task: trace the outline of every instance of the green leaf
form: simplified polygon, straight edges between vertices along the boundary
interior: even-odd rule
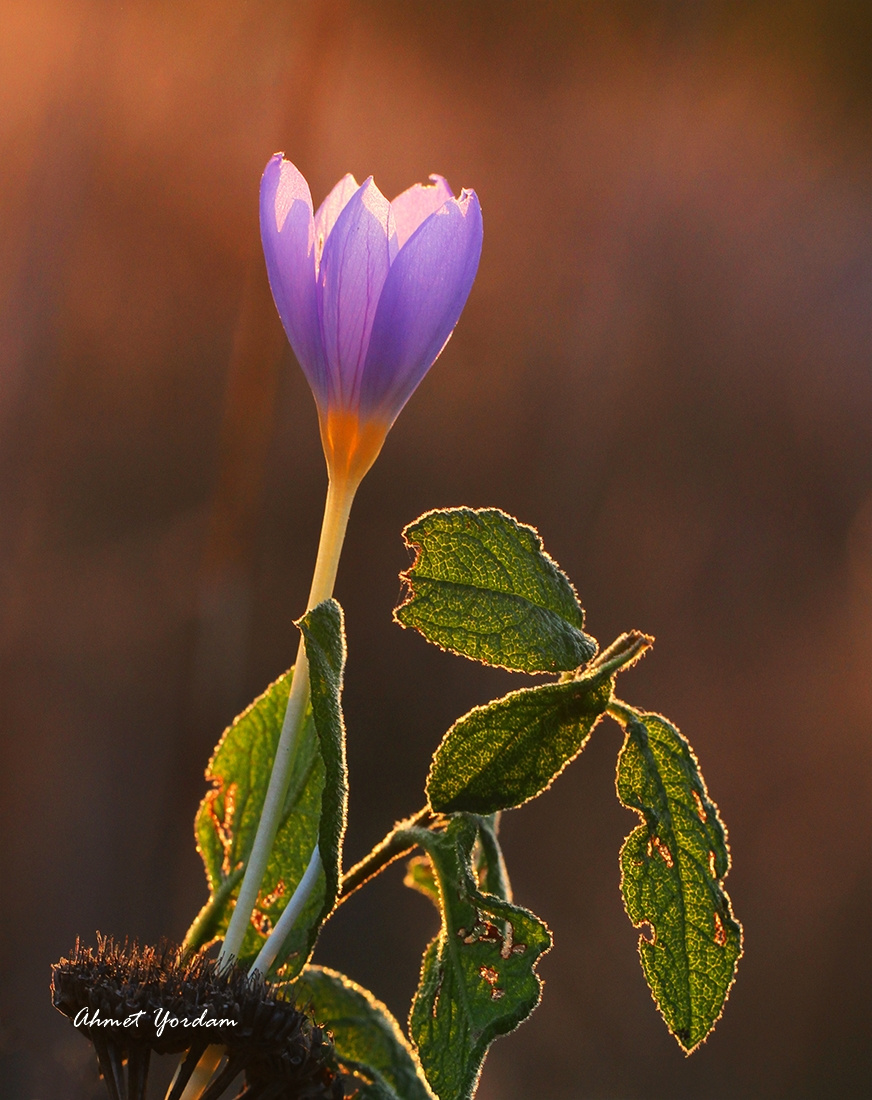
[[[612,679],[608,676],[593,672],[571,681],[522,689],[484,706],[474,708],[449,729],[434,756],[427,782],[427,794],[431,807],[438,812],[464,811],[484,814],[519,806],[543,792],[583,748],[592,730],[608,706],[612,690]]]
[[[538,1005],[542,985],[534,970],[538,959],[552,944],[547,927],[528,911],[477,889],[470,862],[477,833],[476,819],[459,814],[441,835],[418,829],[418,840],[431,859],[439,889],[442,929],[425,951],[419,986],[411,1010],[410,1029],[428,1080],[440,1100],[467,1100],[473,1094],[486,1051],[493,1039],[514,1029]]]
[[[302,1008],[310,1004],[316,1021],[331,1031],[339,1062],[352,1075],[361,1100],[365,1098],[392,1100],[434,1100],[417,1058],[388,1009],[369,992],[338,972],[315,966],[306,966],[295,986],[296,1001]]]
[[[341,698],[346,652],[343,613],[337,601],[330,599],[321,603],[297,622],[303,633],[309,666],[311,704],[321,755],[325,768],[325,782],[322,795],[319,834],[320,852],[326,879],[325,898],[319,921],[323,921],[333,909],[339,892],[342,870],[342,846],[345,832],[348,794],[344,722],[341,707]]]
[[[252,962],[279,918],[306,869],[316,842],[320,845],[324,871],[278,957],[277,965],[286,962],[284,976],[293,977],[307,961],[324,918],[332,910],[337,896],[346,798],[344,739],[339,699],[345,652],[341,610],[335,601],[326,601],[299,622],[306,638],[313,699],[296,743],[282,816],[252,919],[238,956],[243,966]],[[202,801],[195,820],[196,843],[205,867],[211,897],[185,937],[186,948],[195,951],[225,934],[260,817],[288,699],[293,673],[292,669],[277,680],[239,716],[223,734],[205,773],[212,786]]]
[[[625,907],[634,927],[649,926],[653,938],[640,935],[639,950],[643,971],[668,1028],[688,1054],[705,1039],[720,1016],[742,952],[742,928],[732,915],[730,900],[721,883],[731,866],[725,831],[715,803],[710,799],[693,750],[679,731],[660,715],[639,713],[617,703],[610,711],[626,728],[626,738],[618,760],[617,791],[622,804],[638,812],[645,822],[628,835],[621,852],[622,890]]]
[[[409,588],[406,599],[393,613],[397,622],[417,630],[436,645],[487,664],[525,672],[556,672],[579,668],[597,652],[596,641],[583,632],[584,614],[570,581],[544,550],[538,532],[498,510],[462,508],[430,511],[405,528],[402,536],[417,555],[413,566],[400,576]]]

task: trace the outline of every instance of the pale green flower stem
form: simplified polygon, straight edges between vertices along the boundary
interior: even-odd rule
[[[207,1088],[216,1070],[224,1059],[225,1047],[218,1045],[212,1045],[205,1050],[198,1063],[181,1096],[181,1100],[197,1100]],[[181,1068],[180,1064],[177,1074]]]
[[[321,859],[319,846],[316,844],[305,872],[272,931],[251,967],[250,975],[258,973],[264,978],[275,961],[282,946],[295,924],[317,882],[323,866]]]
[[[289,697],[263,810],[238,896],[218,960],[219,964],[230,964],[238,957],[249,925],[278,828],[286,796],[297,739],[303,724],[310,697],[309,673],[304,641],[300,639]],[[351,508],[361,478],[330,478],[318,550],[307,606],[307,612],[332,595]],[[316,883],[321,866],[320,853],[317,844],[306,871],[285,911],[291,910],[292,916],[283,923],[284,913],[252,968],[265,973],[275,960],[282,941],[298,916]],[[181,1100],[198,1100],[207,1087],[224,1055],[224,1047],[211,1045],[205,1051],[182,1095]]]
[[[219,963],[226,964],[238,957],[255,907],[284,806],[297,739],[303,724],[310,696],[309,672],[304,643],[301,637],[296,660],[289,697],[272,772],[260,820],[239,893],[218,959]],[[332,595],[351,507],[360,480],[330,479],[316,563],[307,604],[307,612]],[[317,880],[317,873],[310,876],[309,889]],[[298,900],[301,908],[306,898]]]

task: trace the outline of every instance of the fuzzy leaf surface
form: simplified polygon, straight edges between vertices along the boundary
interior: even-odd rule
[[[306,869],[315,844],[320,843],[324,869],[294,929],[283,946],[277,963],[286,962],[285,976],[294,976],[308,960],[322,921],[335,904],[345,815],[346,781],[343,732],[338,700],[345,652],[341,612],[334,600],[315,607],[301,622],[307,641],[313,699],[295,747],[288,790],[279,826],[256,906],[238,957],[244,966],[252,962],[270,933]],[[293,675],[291,669],[267,688],[224,732],[205,773],[213,788],[203,798],[194,823],[197,847],[204,864],[211,897],[188,933],[185,945],[195,950],[225,935],[246,863],[249,857],[271,773]]]
[[[401,576],[408,588],[407,598],[394,612],[396,621],[419,631],[427,640],[443,648],[487,664],[525,672],[556,672],[579,668],[596,653],[597,643],[583,632],[584,615],[571,582],[548,555],[537,532],[497,509],[455,509],[431,511],[403,529],[404,540],[417,553],[413,566]]]
[[[368,991],[336,971],[316,966],[306,966],[295,986],[296,1001],[301,1008],[311,1004],[314,1019],[332,1033],[339,1060],[354,1079],[354,1085],[362,1098],[393,1100],[434,1100],[418,1060],[390,1011]]]
[[[535,973],[536,960],[552,945],[548,928],[531,913],[505,900],[480,891],[473,875],[471,860],[477,832],[475,819],[461,814],[452,820],[443,834],[428,833],[420,840],[431,861],[438,885],[442,928],[425,952],[418,989],[411,1009],[410,1029],[428,1080],[440,1100],[469,1100],[474,1091],[486,1052],[493,1039],[514,1029],[539,1003],[542,983]]]
[[[319,920],[323,921],[335,905],[342,873],[342,848],[346,824],[348,793],[344,722],[341,701],[346,653],[343,611],[336,600],[330,599],[318,605],[297,622],[304,636],[310,678],[311,706],[321,756],[325,770],[325,781],[322,794],[319,839],[320,852],[326,878],[324,904]]]
[[[722,1012],[742,950],[742,928],[733,916],[730,900],[722,884],[731,864],[725,831],[715,803],[710,799],[693,750],[678,730],[658,714],[639,714],[622,707],[615,715],[625,727],[626,738],[618,759],[617,792],[623,805],[638,812],[644,822],[628,836],[621,851],[622,891],[626,909],[634,927],[649,926],[653,938],[641,934],[638,946],[644,974],[669,1030],[688,1054],[706,1038]]]
[[[435,754],[427,782],[427,794],[431,807],[440,813],[463,811],[485,815],[522,805],[547,789],[560,772],[581,752],[592,730],[608,706],[612,691],[612,679],[594,673],[571,681],[521,689],[487,705],[472,709],[449,729]]]

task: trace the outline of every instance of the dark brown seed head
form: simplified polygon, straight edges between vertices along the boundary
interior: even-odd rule
[[[77,944],[69,959],[62,959],[52,969],[53,1004],[93,1043],[112,1099],[129,1100],[146,1095],[144,1075],[150,1053],[175,1054],[194,1049],[193,1058],[207,1045],[225,1046],[233,1076],[244,1069],[251,1094],[290,1100],[341,1100],[343,1092],[331,1039],[281,991],[236,967],[219,967],[216,961],[197,956],[187,958],[179,947],[166,943],[153,947],[99,937],[96,949]],[[121,1067],[128,1066],[127,1081]]]

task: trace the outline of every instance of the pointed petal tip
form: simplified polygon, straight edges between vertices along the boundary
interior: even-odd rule
[[[374,181],[374,177],[370,175],[360,186],[356,194],[351,201],[358,201],[361,207],[374,215],[383,225],[387,235],[391,209],[391,205]]]
[[[379,196],[384,202],[388,202],[378,186],[374,181],[374,176],[370,175],[364,180],[359,189],[364,194],[373,194]]]
[[[275,176],[281,176],[282,165],[287,162],[283,151],[278,151],[271,156],[266,165],[262,177],[262,186],[264,181]]]
[[[355,178],[351,173],[346,173],[330,191],[317,210],[314,217],[314,226],[316,246],[316,275],[319,269],[325,243],[338,217],[352,196],[358,191],[360,186]]]
[[[274,215],[276,231],[280,233],[291,208],[296,201],[301,201],[312,211],[311,194],[306,180],[293,163],[285,158],[284,153],[278,152],[269,159],[263,174],[261,184],[261,203],[262,215],[271,210]]]

